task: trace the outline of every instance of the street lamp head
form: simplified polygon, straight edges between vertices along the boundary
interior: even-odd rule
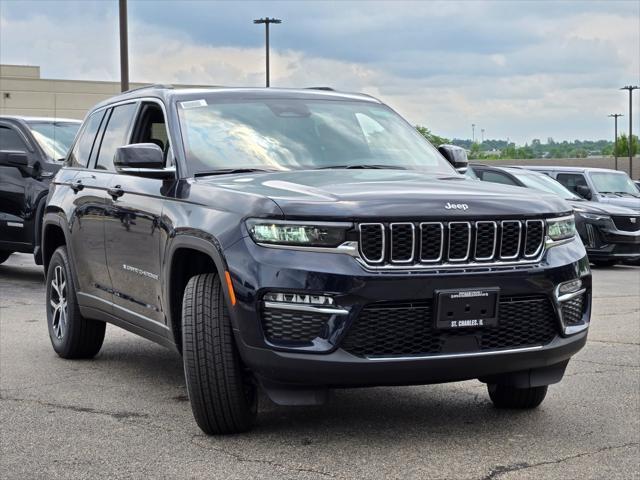
[[[262,18],[253,20],[254,25],[255,24],[269,24],[273,23],[274,24],[278,24],[283,23],[281,19],[265,17],[266,18]]]
[[[640,87],[636,86],[628,85],[627,86],[621,87],[620,90],[627,90],[631,91],[637,89],[639,89]]]

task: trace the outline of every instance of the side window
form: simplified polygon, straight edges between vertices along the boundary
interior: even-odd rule
[[[114,171],[113,159],[117,148],[124,145],[128,144],[127,136],[130,124],[136,109],[136,104],[132,103],[114,107],[108,121],[101,143],[96,163],[96,169]]]
[[[94,113],[90,116],[85,123],[85,125],[76,142],[69,156],[69,165],[73,167],[87,167],[92,152],[96,144],[96,136],[98,132],[104,116],[105,116],[105,110]]]
[[[152,143],[158,145],[163,151],[166,162],[170,147],[164,115],[160,105],[153,103],[145,103],[140,110],[133,132],[131,143]],[[170,161],[173,159],[167,159]]]
[[[0,126],[0,150],[10,150],[15,151],[28,152],[28,148],[26,144],[17,131],[13,129],[8,127]]]
[[[582,174],[565,173],[561,173],[557,175],[556,180],[570,190],[577,193],[577,186],[588,186],[586,180]]]
[[[510,178],[506,175],[502,173],[490,171],[484,171],[482,175],[482,180],[484,181],[508,185],[517,186],[517,183]]]

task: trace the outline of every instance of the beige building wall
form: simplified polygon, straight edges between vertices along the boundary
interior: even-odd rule
[[[120,93],[120,82],[41,79],[39,66],[7,65],[0,65],[0,115],[46,116],[47,117],[83,119],[88,110],[96,104],[110,97]],[[129,88],[135,88],[146,85],[141,83],[131,83]]]

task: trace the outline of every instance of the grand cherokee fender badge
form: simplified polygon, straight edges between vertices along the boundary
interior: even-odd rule
[[[145,271],[136,267],[131,266],[123,263],[122,267],[124,270],[132,272],[138,274],[138,275],[150,278],[154,280],[158,280],[158,275],[150,272]]]
[[[447,202],[444,208],[447,209],[451,209],[462,210],[466,211],[469,208],[467,204],[463,203],[453,204],[449,202]]]

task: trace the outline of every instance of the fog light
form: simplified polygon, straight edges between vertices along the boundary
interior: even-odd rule
[[[563,295],[570,294],[579,291],[582,287],[582,282],[579,278],[571,281],[565,282],[558,286],[558,294]]]
[[[311,295],[292,293],[271,292],[264,295],[263,300],[268,302],[294,303],[299,304],[316,305],[320,306],[329,305],[334,305],[334,299],[331,297],[323,295]]]

